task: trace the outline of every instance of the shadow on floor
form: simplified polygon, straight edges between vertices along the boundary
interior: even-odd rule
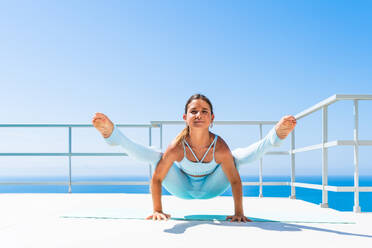
[[[186,221],[183,223],[175,224],[172,228],[163,230],[164,232],[176,234],[181,234],[185,232],[188,228],[193,227],[199,225],[205,225],[205,224],[221,226],[232,226],[244,228],[250,227],[254,227],[259,228],[264,230],[275,231],[296,231],[309,230],[332,233],[342,235],[364,237],[368,238],[372,238],[372,235],[357,234],[322,228],[296,224],[292,224],[287,222],[283,222],[266,219],[247,217],[254,222],[241,223],[225,221],[226,215],[189,215],[184,218],[171,218],[177,220],[181,220]],[[313,223],[341,224],[352,224],[354,223],[340,222],[316,222],[312,222]]]

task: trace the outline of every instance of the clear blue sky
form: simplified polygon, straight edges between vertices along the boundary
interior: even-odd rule
[[[278,120],[284,115],[297,113],[334,94],[372,94],[372,1],[5,1],[0,4],[0,79],[1,123],[90,123],[95,112],[105,112],[115,123],[147,123],[152,120],[181,120],[185,102],[190,95],[199,92],[209,96],[215,108],[216,120]],[[44,133],[40,130],[2,129],[0,133],[2,141],[0,147],[5,152],[66,152],[66,130]],[[18,174],[66,174],[66,160],[62,160],[27,158],[1,158],[0,176]],[[132,169],[121,160],[96,158],[74,159],[75,172],[80,175],[95,174],[140,174],[147,173],[147,168],[141,164]],[[349,139],[353,138],[352,105],[350,101],[330,107],[330,139]],[[297,147],[319,143],[321,139],[321,112],[298,122]],[[121,151],[106,146],[94,130],[79,130],[74,133],[74,151]],[[229,142],[231,148],[248,145],[258,139],[257,128],[216,128],[214,129]],[[330,153],[330,174],[353,174],[352,148],[334,148]],[[321,152],[310,152],[298,156],[297,169],[299,174],[321,174]],[[370,102],[360,102],[361,124],[360,139],[372,139]],[[268,157],[264,174],[289,174],[289,158]],[[361,174],[372,174],[372,168],[368,160],[368,148],[361,147]],[[145,144],[147,131],[139,130],[125,130],[128,135]],[[166,144],[182,127],[165,130]],[[258,171],[256,163],[242,171],[247,175]],[[280,149],[288,149],[288,142]]]

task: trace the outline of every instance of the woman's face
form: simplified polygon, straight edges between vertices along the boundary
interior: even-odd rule
[[[186,114],[183,114],[183,118],[187,124],[190,128],[209,128],[210,124],[213,122],[214,118],[214,114],[211,114],[211,110],[209,104],[203,100],[201,99],[195,99],[189,103]]]

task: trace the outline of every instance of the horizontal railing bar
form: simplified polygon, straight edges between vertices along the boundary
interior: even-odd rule
[[[127,156],[127,154],[125,153],[0,153],[0,156],[71,156],[69,155],[74,156]],[[264,154],[266,155],[287,155],[290,153],[286,151],[279,151],[277,152],[268,152]]]
[[[336,140],[337,144],[335,145],[342,146],[353,146],[355,145],[355,141],[353,140]],[[372,140],[358,140],[358,145],[361,146],[371,146],[372,144]]]
[[[0,124],[0,127],[93,127],[93,125],[89,124]],[[116,126],[121,127],[128,127],[133,128],[131,127],[138,128],[148,128],[153,126],[150,124],[115,124]]]
[[[336,94],[337,101],[338,100],[372,100],[372,95],[350,95],[340,94]]]
[[[68,186],[69,184],[69,182],[0,182],[0,185],[64,185]]]
[[[331,186],[327,185],[326,187],[325,185],[325,190],[329,191],[338,192],[353,192],[355,191],[355,187],[353,186]],[[293,184],[297,187],[301,187],[304,188],[322,190],[323,188],[323,186],[319,184],[316,184],[302,183],[297,182]],[[359,191],[362,192],[372,192],[372,187],[359,187]]]
[[[296,119],[298,120],[318,110],[335,102],[341,100],[372,100],[372,95],[344,95],[336,94],[322,101],[303,111],[296,115],[295,116]]]
[[[111,181],[87,181],[85,182],[73,182],[70,184],[75,185],[149,185],[149,181],[127,181],[123,182]],[[69,183],[67,182],[0,182],[0,185],[69,185]],[[263,182],[263,185],[270,186],[288,186],[290,182]],[[259,185],[259,182],[242,182],[243,187],[244,186],[255,185]]]
[[[94,181],[90,181],[88,182],[74,182],[71,184],[76,185],[149,185],[149,182],[147,181],[135,181],[115,182],[116,181],[110,182],[106,182]]]
[[[353,186],[326,186],[326,190],[330,191],[339,192],[355,192],[355,187]],[[362,192],[372,192],[372,187],[357,187],[360,189],[357,191]]]
[[[288,186],[289,184],[289,182],[262,182],[262,185],[271,186]],[[242,185],[245,186],[259,186],[260,184],[260,182],[242,182]]]
[[[111,181],[104,182],[106,181],[87,181],[85,182],[73,182],[70,184],[75,185],[149,185],[149,181],[127,181],[123,182]],[[67,182],[0,182],[0,185],[69,185],[69,183]],[[290,183],[286,182],[263,182],[263,185],[274,186],[286,186]],[[246,186],[251,185],[259,185],[259,182],[242,182],[242,185]]]
[[[355,145],[355,141],[353,140],[337,140],[333,141],[327,142],[324,144],[325,145],[326,148],[338,146],[353,146]],[[323,144],[315,144],[317,145],[313,145],[295,149],[291,152],[293,153],[296,153],[313,150],[322,149],[323,146]],[[358,145],[361,146],[372,146],[372,140],[358,140]]]
[[[72,154],[66,153],[0,153],[0,156],[71,156],[69,155],[74,156],[127,156],[127,154],[125,153],[70,153]],[[287,155],[290,153],[286,151],[279,151],[277,152],[268,152],[264,154],[266,155]]]
[[[274,152],[268,152],[264,154],[266,155],[289,155],[289,152],[287,151],[276,151]]]
[[[127,156],[127,154],[125,153],[0,153],[0,156]]]
[[[327,185],[326,187],[325,185],[325,190],[330,191],[336,192],[340,192],[339,189],[340,188],[342,187],[337,186],[333,186]]]
[[[90,181],[79,181],[70,183],[73,185],[131,185],[149,185],[149,181]],[[0,185],[59,185],[63,185],[68,186],[70,182],[0,182]],[[338,192],[354,192],[356,187],[350,186],[331,186],[327,185],[329,186],[325,186],[325,190],[329,191]],[[295,182],[294,185],[296,187],[306,188],[311,189],[322,190],[323,186],[319,184],[315,184]],[[263,182],[263,186],[290,186],[292,182]],[[260,182],[245,182],[245,181],[241,183],[244,186],[259,186]],[[359,192],[372,192],[372,187],[367,186],[365,187],[359,187]]]
[[[296,115],[295,116],[296,120],[298,120],[320,109],[325,106],[329,105],[337,101],[336,95],[334,95],[320,102],[305,110]]]
[[[213,124],[216,125],[261,125],[259,124],[266,125],[272,125],[277,123],[277,121],[214,121]],[[154,127],[158,127],[158,125],[183,125],[186,123],[183,121],[151,121],[152,126]]]
[[[120,182],[116,181],[87,181],[85,182],[73,182],[70,184],[75,185],[149,185],[149,181],[124,181]],[[0,182],[0,185],[64,185],[68,186],[70,182]]]
[[[297,182],[293,183],[295,187],[299,187],[304,188],[313,189],[322,190],[323,188],[323,186],[321,185],[316,184],[304,183]]]
[[[297,153],[302,152],[315,150],[322,149],[323,145],[322,147],[322,144],[316,144],[318,145],[313,145],[305,147],[299,148],[292,150],[293,155],[295,153]]]

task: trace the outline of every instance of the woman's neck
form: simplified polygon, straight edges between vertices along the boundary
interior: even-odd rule
[[[189,135],[190,146],[196,148],[201,148],[208,147],[210,144],[210,134],[209,129],[193,129],[195,130],[190,130]]]

